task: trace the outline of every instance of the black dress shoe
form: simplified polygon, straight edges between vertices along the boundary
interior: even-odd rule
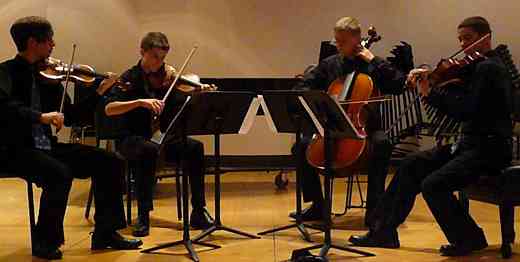
[[[301,220],[304,221],[309,221],[322,220],[323,218],[323,208],[322,204],[317,203],[313,201],[312,205],[302,210],[301,215]],[[289,217],[296,219],[296,211],[289,213]]]
[[[478,251],[484,249],[488,246],[487,241],[483,240],[485,242],[479,241],[479,243],[475,243],[470,245],[456,245],[450,244],[446,245],[442,245],[439,250],[442,256],[447,256],[451,257],[460,256],[465,256],[475,251]]]
[[[488,244],[483,231],[479,228],[479,232],[472,237],[468,236],[466,240],[461,244],[454,244],[442,245],[439,250],[442,256],[447,256],[451,257],[460,256],[464,256],[469,254],[472,252],[481,250],[487,248]]]
[[[111,248],[119,250],[128,250],[137,249],[144,243],[140,240],[136,239],[128,239],[124,237],[117,232],[107,233],[101,233],[95,232],[92,236],[91,247],[92,250],[99,250],[104,249]]]
[[[214,220],[209,213],[205,208],[197,208],[192,211],[190,218],[190,226],[192,229],[199,230],[204,230],[209,228],[214,225]]]
[[[142,214],[144,215],[139,215],[138,220],[136,224],[133,229],[132,235],[135,237],[145,237],[149,235],[150,227],[150,222],[149,215],[147,214]]]
[[[328,262],[328,260],[326,257],[318,256],[312,254],[307,250],[301,251],[303,250],[294,250],[291,257],[290,261],[293,262]]]
[[[57,260],[62,259],[63,255],[61,251],[58,247],[52,246],[47,246],[43,244],[35,244],[35,246],[33,249],[32,255],[39,258],[50,260]]]
[[[354,236],[354,235],[349,238],[349,242],[356,246],[367,247],[371,247],[390,248],[394,249],[400,247],[400,244],[396,230],[390,230],[388,231],[375,232],[369,231],[366,235]]]

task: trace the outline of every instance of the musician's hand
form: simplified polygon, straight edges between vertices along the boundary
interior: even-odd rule
[[[407,87],[412,88],[418,86],[419,92],[422,96],[427,96],[429,93],[431,89],[430,84],[428,79],[428,75],[430,72],[430,70],[422,68],[418,68],[411,70],[409,74],[405,83]]]
[[[355,51],[355,54],[365,61],[365,62],[370,63],[374,58],[375,57],[372,52],[368,49],[360,45],[359,44]]]
[[[119,77],[117,74],[110,72],[108,72],[108,78],[104,80],[100,83],[98,88],[96,90],[97,93],[101,96],[114,85]]]
[[[172,66],[165,64],[164,70],[165,68],[166,75],[164,79],[165,79],[169,80],[164,82],[166,82],[170,81],[170,83],[175,79],[176,75],[176,69]]]
[[[428,80],[428,74],[431,72],[427,69],[421,68],[416,68],[412,70],[411,70],[408,75],[405,84],[409,87],[416,87],[418,81],[427,82]]]
[[[201,89],[201,91],[216,91],[217,89],[218,88],[214,85],[210,84],[202,84]]]
[[[48,113],[42,113],[42,115],[40,117],[40,123],[47,125],[51,125],[55,126],[58,131],[64,126],[64,117],[63,113],[55,112],[50,112]]]
[[[148,109],[154,113],[156,115],[160,115],[162,112],[164,108],[164,102],[160,100],[156,99],[138,99],[140,106]]]

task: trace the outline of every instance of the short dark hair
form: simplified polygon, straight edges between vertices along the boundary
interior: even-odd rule
[[[37,16],[28,16],[16,20],[13,24],[10,29],[10,33],[19,53],[27,49],[27,45],[28,39],[32,37],[38,42],[43,42],[52,39],[54,33],[52,26],[49,21],[45,18]]]
[[[154,48],[158,48],[167,51],[170,49],[170,44],[169,46],[168,40],[165,34],[160,32],[150,32],[145,35],[141,41],[141,48],[146,51]]]
[[[492,32],[490,26],[489,22],[483,17],[479,16],[475,16],[464,19],[459,25],[458,28],[468,27],[470,28],[481,35],[485,35]]]

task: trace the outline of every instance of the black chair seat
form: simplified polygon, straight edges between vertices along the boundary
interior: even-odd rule
[[[520,205],[520,166],[513,166],[503,170],[500,174],[485,176],[481,176],[478,182],[464,189],[464,193],[471,199],[488,203],[501,204],[506,202],[512,204],[513,206]]]

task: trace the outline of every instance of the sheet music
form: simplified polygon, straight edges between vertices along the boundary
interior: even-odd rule
[[[151,140],[153,142],[157,144],[161,144],[161,143],[163,139],[166,134],[167,133],[163,133],[159,130],[157,130],[157,131],[153,133]]]
[[[312,110],[311,109],[305,100],[302,96],[298,96],[298,98],[300,102],[304,108],[314,124],[319,134],[323,137],[324,135],[324,129],[323,127]]]
[[[268,125],[272,132],[277,133],[278,133],[278,131],[275,125],[269,110],[265,101],[262,95],[258,95],[258,99],[262,108],[266,120]]]
[[[344,108],[340,105],[339,101],[333,100],[337,107],[340,111],[346,120],[349,125],[354,131],[357,138],[362,139],[366,138],[366,136],[359,133],[352,122],[352,121],[348,116],[343,109]]]
[[[319,134],[323,137],[324,135],[324,129],[323,127],[314,113],[308,104],[302,96],[297,97],[313,122]],[[346,114],[339,102],[333,99],[332,99],[341,113],[347,121],[347,122],[350,127],[354,132],[357,137],[357,138],[362,139],[366,138],[366,136],[359,133],[353,124],[351,120]]]
[[[353,79],[356,72],[354,70],[353,72],[347,75],[345,79],[344,86],[344,87],[338,98],[339,102],[340,101],[346,100],[346,96],[348,95],[348,92],[353,83]]]
[[[260,102],[258,97],[256,97],[252,99],[251,103],[242,123],[241,127],[239,131],[239,134],[247,134],[251,128],[256,118],[257,113],[260,106]]]

